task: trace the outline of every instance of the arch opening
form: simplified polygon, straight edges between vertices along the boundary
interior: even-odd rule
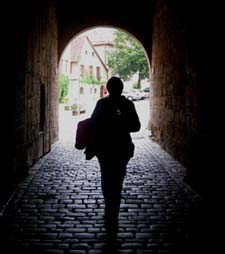
[[[140,41],[134,36],[123,29],[106,26],[94,26],[81,31],[70,40],[62,52],[59,63],[59,81],[62,75],[67,76],[67,82],[62,89],[62,84],[59,84],[60,89],[66,90],[66,93],[58,93],[64,97],[59,99],[59,139],[65,137],[65,132],[67,138],[69,132],[74,135],[74,127],[79,120],[91,115],[93,109],[98,99],[107,95],[106,82],[112,76],[118,76],[124,81],[124,88],[123,95],[129,99],[133,100],[142,124],[141,134],[149,133],[150,109],[150,72],[150,61],[145,49]],[[120,43],[127,50],[126,54],[119,52]],[[120,68],[119,64],[114,60],[119,57],[125,68]],[[135,66],[139,61],[142,68],[139,69]]]

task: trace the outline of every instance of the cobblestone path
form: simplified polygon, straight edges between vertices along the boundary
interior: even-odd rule
[[[86,162],[82,151],[75,150],[72,143],[62,142],[54,145],[52,151],[33,166],[27,179],[20,184],[2,214],[1,221],[1,248],[0,253],[21,253],[92,254],[105,253],[105,229],[103,217],[104,209],[104,204],[100,186],[100,175],[98,162],[95,158]],[[150,253],[158,254],[169,253],[205,253],[200,251],[202,242],[196,237],[203,231],[202,226],[204,222],[204,212],[201,208],[201,200],[182,180],[185,174],[185,169],[171,157],[160,149],[158,145],[147,139],[137,137],[134,141],[136,147],[135,155],[128,164],[128,171],[124,185],[122,203],[120,211],[118,241],[118,253],[131,254],[135,253],[139,254]]]

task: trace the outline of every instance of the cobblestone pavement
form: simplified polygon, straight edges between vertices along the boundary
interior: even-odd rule
[[[105,253],[105,229],[103,217],[104,209],[104,204],[100,186],[100,175],[98,162],[95,158],[90,161],[85,161],[83,151],[74,150],[73,143],[62,142],[54,145],[52,151],[31,168],[28,178],[20,184],[5,209],[1,218],[1,248],[0,253],[19,253],[90,254]],[[198,236],[204,232],[202,225],[204,225],[204,211],[201,207],[201,199],[182,180],[185,174],[185,169],[169,155],[160,149],[158,145],[145,138],[137,137],[133,140],[136,146],[135,155],[128,164],[128,171],[124,185],[122,203],[120,211],[118,240],[117,245],[118,253],[131,254],[135,253],[139,254],[150,253],[158,254],[169,253],[201,253],[203,243]]]

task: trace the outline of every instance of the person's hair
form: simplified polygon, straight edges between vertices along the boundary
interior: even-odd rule
[[[121,95],[121,94],[123,90],[123,83],[121,79],[117,77],[111,77],[108,81],[106,85],[106,87],[110,95]]]

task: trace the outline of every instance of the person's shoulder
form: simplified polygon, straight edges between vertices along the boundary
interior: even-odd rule
[[[109,97],[109,95],[107,95],[103,97],[99,100],[104,101],[108,101]]]
[[[107,96],[100,98],[98,101],[99,104],[103,104],[108,102],[109,98],[110,97]]]
[[[107,106],[108,99],[107,95],[106,97],[101,98],[97,100],[96,106],[99,110],[99,108],[104,108],[105,106],[106,104]]]
[[[125,97],[126,96],[121,96],[122,103],[123,103],[127,105],[133,105],[133,102]]]

